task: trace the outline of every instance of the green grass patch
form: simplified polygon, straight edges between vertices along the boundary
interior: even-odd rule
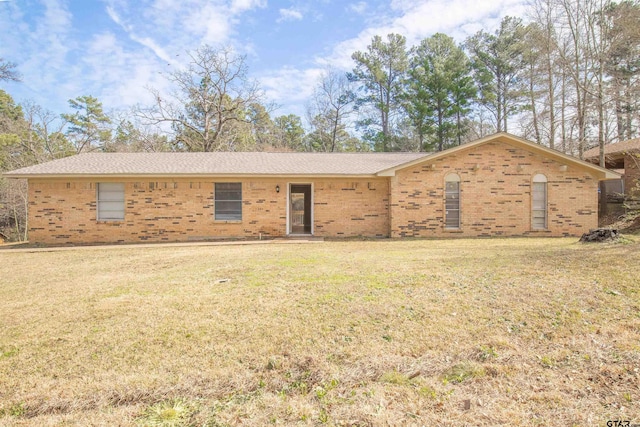
[[[157,427],[174,427],[187,426],[192,416],[197,410],[197,404],[181,399],[173,399],[157,403],[147,408],[142,415],[137,418],[137,423],[142,426]]]
[[[448,383],[461,383],[468,379],[475,378],[483,377],[485,374],[485,370],[482,366],[469,362],[461,363],[452,366],[448,369],[442,374],[442,380],[445,384]]]

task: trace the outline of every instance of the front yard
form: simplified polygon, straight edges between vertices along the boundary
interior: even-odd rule
[[[61,251],[22,253],[0,251],[0,425],[350,425],[605,426],[608,420],[627,420],[640,424],[640,239],[623,243],[585,246],[573,239],[506,239],[341,241],[312,244],[77,249]]]

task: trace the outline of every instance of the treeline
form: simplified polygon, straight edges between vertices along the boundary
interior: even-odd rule
[[[638,136],[640,88],[640,4],[636,1],[613,2],[597,0],[537,0],[530,5],[528,22],[512,17],[505,17],[495,32],[480,31],[457,46],[448,35],[436,34],[407,49],[405,38],[397,34],[390,34],[385,38],[375,37],[366,51],[352,54],[357,67],[348,76],[357,86],[356,108],[367,113],[356,121],[366,140],[379,150],[438,150],[497,131],[508,131],[564,152],[580,156],[588,148]]]
[[[636,0],[616,2],[601,0],[536,0],[529,5],[527,20],[506,16],[494,32],[480,31],[459,44],[445,34],[437,33],[410,47],[400,33],[374,37],[365,50],[352,53],[353,69],[346,73],[326,69],[307,103],[305,118],[293,114],[275,115],[276,106],[267,103],[260,85],[249,77],[246,58],[227,48],[201,47],[191,52],[183,70],[166,75],[175,91],[166,94],[152,89],[153,105],[139,105],[126,112],[105,112],[101,101],[91,96],[80,96],[69,101],[69,111],[58,115],[26,101],[18,105],[10,95],[0,89],[0,172],[86,151],[439,151],[498,131],[507,131],[578,157],[588,148],[637,137],[640,118],[640,2]],[[24,237],[26,201],[24,182],[0,180],[0,233],[15,239]],[[16,65],[0,58],[0,80],[20,80]]]

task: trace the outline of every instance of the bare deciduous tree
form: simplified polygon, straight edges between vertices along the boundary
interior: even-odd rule
[[[150,89],[156,101],[154,106],[146,109],[140,107],[137,113],[147,124],[160,125],[169,125],[177,146],[188,151],[203,151],[207,152],[232,150],[236,148],[237,136],[233,129],[234,124],[249,121],[248,114],[251,105],[260,101],[263,95],[257,83],[248,77],[248,69],[245,56],[237,54],[229,47],[218,49],[205,45],[195,51],[189,53],[190,61],[186,68],[169,74],[168,78],[175,89],[173,93],[165,95],[154,89]]]
[[[307,109],[307,117],[313,128],[312,132],[315,136],[314,145],[315,150],[328,152],[341,151],[341,143],[345,136],[349,139],[349,135],[345,131],[346,123],[353,110],[353,105],[355,101],[355,95],[353,89],[353,85],[344,74],[328,69],[321,76]]]

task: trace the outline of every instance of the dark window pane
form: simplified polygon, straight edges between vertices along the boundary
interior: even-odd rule
[[[546,225],[546,220],[544,216],[537,218],[535,217],[533,218],[532,225],[534,229],[544,229]]]
[[[215,183],[215,200],[242,200],[242,196],[241,183]]]
[[[459,228],[460,224],[460,203],[459,182],[446,182],[445,187],[445,228]]]
[[[543,182],[534,182],[532,186],[532,227],[535,229],[546,229],[547,213],[547,184]]]
[[[457,221],[456,222],[459,220],[460,212],[457,210],[447,210],[446,213],[448,221],[450,219]]]
[[[242,183],[215,183],[215,203],[214,214],[216,220],[242,220]]]
[[[448,228],[458,228],[460,223],[460,211],[449,210],[447,211],[446,212],[446,217],[445,226]]]
[[[241,210],[242,202],[227,201],[225,202],[216,202],[215,207],[215,220],[242,220]]]
[[[445,209],[448,210],[458,210],[459,208],[459,200],[457,199],[453,200],[446,200],[445,205]]]

